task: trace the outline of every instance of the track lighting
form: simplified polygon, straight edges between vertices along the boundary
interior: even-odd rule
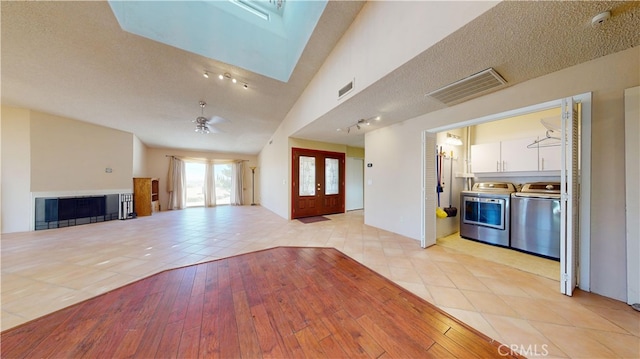
[[[358,130],[360,130],[362,125],[370,126],[372,120],[378,121],[380,120],[380,116],[377,116],[366,119],[360,119],[354,124],[347,127],[346,126],[347,132],[348,133],[350,133],[351,128],[355,127]],[[337,131],[342,131],[342,129],[337,129]]]
[[[244,89],[248,89],[248,83],[245,82],[240,79],[233,77],[230,73],[226,72],[225,73],[221,73],[217,76],[219,80],[229,80],[233,83],[235,84],[240,83]],[[206,70],[204,72],[204,76],[205,78],[209,78],[209,72],[210,71]]]

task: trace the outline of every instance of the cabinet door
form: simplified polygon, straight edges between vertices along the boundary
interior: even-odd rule
[[[557,171],[561,170],[561,146],[556,146],[539,147],[539,171]]]
[[[533,171],[538,171],[538,147],[530,148],[526,147],[533,143],[537,138],[526,138],[524,139],[510,140],[501,142],[501,172],[508,172]]]
[[[493,172],[500,172],[500,143],[489,143],[485,144],[471,145],[471,152],[472,170],[474,173]]]

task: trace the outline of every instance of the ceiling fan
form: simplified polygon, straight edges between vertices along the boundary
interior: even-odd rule
[[[199,104],[201,108],[201,116],[198,116],[195,120],[191,121],[196,124],[195,132],[203,134],[214,133],[218,133],[222,132],[222,131],[211,125],[227,122],[229,121],[219,116],[213,116],[212,118],[208,118],[204,117],[204,107],[206,106],[206,102],[200,100]]]

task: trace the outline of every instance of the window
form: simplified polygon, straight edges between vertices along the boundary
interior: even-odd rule
[[[216,205],[228,205],[231,203],[232,173],[232,164],[214,164],[215,183]]]
[[[185,163],[186,181],[186,206],[189,207],[204,206],[204,198],[205,175],[206,165],[202,163],[187,162]]]

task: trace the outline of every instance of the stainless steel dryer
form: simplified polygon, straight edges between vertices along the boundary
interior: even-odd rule
[[[512,183],[498,182],[479,182],[474,184],[471,191],[461,191],[461,209],[460,232],[461,237],[488,243],[507,247],[509,246],[510,224],[510,195],[516,191],[515,187]]]
[[[558,260],[560,256],[560,230],[561,226],[560,183],[537,182],[524,184],[520,192],[511,194],[511,247],[523,251]]]

